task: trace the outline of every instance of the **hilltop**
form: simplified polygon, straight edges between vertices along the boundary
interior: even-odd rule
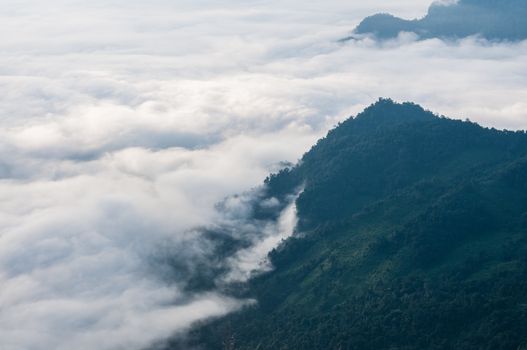
[[[270,176],[265,185],[267,197],[282,200],[300,188],[304,189],[296,201],[299,221],[297,233],[270,254],[275,270],[253,279],[247,288],[237,291],[244,297],[257,299],[258,304],[216,321],[198,326],[184,344],[173,342],[172,349],[196,346],[206,349],[498,349],[516,350],[527,343],[527,136],[524,131],[513,132],[484,128],[472,122],[449,119],[430,112],[415,104],[382,99],[354,118],[350,118],[333,129],[304,155],[297,165]]]
[[[354,34],[369,34],[383,40],[397,37],[400,32],[414,32],[422,39],[436,38],[447,39],[458,39],[474,35],[478,35],[489,40],[515,41],[527,39],[527,23],[525,19],[527,15],[527,2],[520,0],[461,0],[454,3],[435,2],[431,5],[426,16],[420,19],[408,20],[399,18],[389,14],[382,13],[365,18],[354,31]]]

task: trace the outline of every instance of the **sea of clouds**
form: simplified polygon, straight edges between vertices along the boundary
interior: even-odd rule
[[[369,39],[339,43],[363,17],[380,11],[411,18],[424,15],[430,0],[385,1],[295,0],[226,1],[212,0],[118,0],[70,1],[4,0],[0,12],[0,303],[0,350],[143,349],[153,342],[185,332],[194,322],[226,314],[252,301],[233,299],[218,291],[191,294],[179,280],[166,278],[154,262],[161,252],[183,257],[189,267],[211,252],[198,228],[244,219],[248,214],[243,202],[233,205],[228,219],[215,205],[226,197],[255,188],[284,161],[294,162],[320,137],[339,122],[382,97],[419,103],[432,111],[498,128],[527,129],[527,43],[489,43],[475,37],[448,43],[438,40],[416,41],[412,33],[382,44]],[[256,269],[269,270],[264,254],[294,230],[294,207],[289,204],[278,222],[263,226],[250,246],[226,259],[230,270],[225,279],[245,280]]]

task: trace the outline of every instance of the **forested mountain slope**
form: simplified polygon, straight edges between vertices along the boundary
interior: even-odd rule
[[[420,19],[412,20],[406,20],[387,14],[378,14],[365,18],[355,30],[355,34],[372,34],[381,39],[395,38],[401,32],[413,32],[418,34],[421,39],[434,38],[461,38],[473,35],[479,35],[490,40],[504,40],[513,41],[527,39],[527,2],[523,0],[461,0],[456,3],[446,4],[442,2],[432,3],[426,16]]]
[[[517,349],[527,346],[527,135],[523,132],[514,132],[483,128],[474,123],[439,117],[412,103],[399,104],[382,99],[354,118],[343,122],[305,154],[297,165],[269,177],[266,182],[267,196],[281,199],[303,187],[297,202],[299,220],[298,233],[270,254],[275,270],[252,280],[241,296],[255,298],[259,304],[225,318],[198,326],[184,343],[174,342],[171,348],[238,349]]]

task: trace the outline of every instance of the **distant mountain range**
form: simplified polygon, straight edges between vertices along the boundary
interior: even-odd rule
[[[475,349],[510,350],[527,349],[527,135],[524,131],[513,132],[484,128],[474,123],[440,117],[412,103],[399,104],[383,98],[354,118],[350,118],[331,131],[303,156],[297,165],[270,176],[266,181],[265,197],[282,201],[301,187],[303,191],[296,201],[299,221],[297,233],[270,254],[275,270],[255,278],[248,285],[233,292],[238,296],[257,299],[258,304],[221,319],[199,325],[184,341],[179,340],[169,344],[171,349],[341,349],[373,350],[390,349],[420,350],[425,349]],[[254,213],[261,217],[274,215],[262,209],[256,202]]]
[[[457,2],[436,2],[431,5],[427,15],[421,19],[409,20],[402,19],[389,14],[378,14],[368,17],[362,21],[354,31],[355,35],[371,34],[382,40],[397,37],[400,32],[414,32],[422,39],[436,38],[449,39],[458,39],[474,35],[478,35],[490,40],[498,40],[515,41],[527,39],[527,1],[523,0],[461,0]]]

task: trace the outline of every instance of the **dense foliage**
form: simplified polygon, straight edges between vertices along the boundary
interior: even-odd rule
[[[356,29],[354,33],[361,34],[371,33],[382,39],[397,37],[400,32],[415,32],[422,38],[461,38],[478,34],[488,39],[495,40],[522,40],[527,38],[527,22],[525,18],[527,14],[527,3],[523,0],[461,0],[454,4],[447,5],[439,3],[433,3],[426,16],[418,20],[405,20],[386,14],[378,14],[364,19]]]
[[[216,321],[199,326],[183,344],[174,342],[172,348],[200,347],[207,349],[496,349],[518,350],[527,347],[527,135],[523,132],[513,132],[482,128],[476,124],[439,117],[411,103],[397,104],[389,100],[381,100],[355,118],[345,121],[314,146],[296,166],[269,177],[266,182],[268,195],[280,198],[303,186],[305,190],[298,199],[299,233],[270,254],[276,269],[253,280],[244,295],[258,300],[258,305]]]

